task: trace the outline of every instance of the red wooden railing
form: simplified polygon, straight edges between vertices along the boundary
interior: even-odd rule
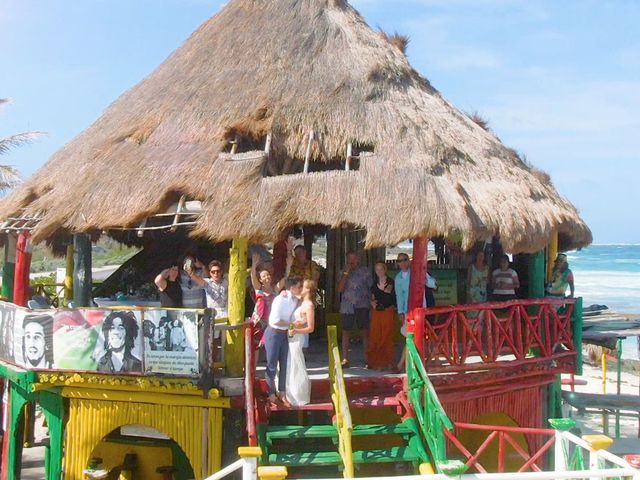
[[[555,443],[555,431],[551,429],[528,428],[488,425],[471,424],[459,422],[454,422],[456,434],[448,430],[444,429],[445,436],[449,442],[448,459],[461,455],[469,471],[475,470],[481,473],[487,473],[487,469],[479,461],[483,454],[485,454],[485,466],[490,461],[492,466],[497,465],[497,472],[502,473],[506,470],[521,472],[531,471],[540,472],[544,470],[545,455]],[[480,434],[486,432],[487,436],[474,453],[472,452],[458,439],[462,430],[470,430]],[[513,436],[520,434],[528,437],[535,436],[550,437],[536,443],[542,444],[533,454],[529,454],[526,450]],[[491,445],[498,442],[497,458],[486,459],[486,453]]]
[[[255,396],[255,377],[256,363],[255,358],[256,352],[254,342],[254,325],[249,322],[245,324],[244,332],[245,350],[245,398],[246,420],[246,426],[249,446],[258,446],[257,429],[257,408]]]
[[[575,356],[571,322],[575,303],[575,299],[535,299],[504,302],[449,306],[413,310],[410,328],[424,343],[415,342],[425,360],[425,364],[430,372],[445,371],[463,371],[478,367],[485,369],[504,366],[506,361],[510,361],[512,365],[537,361],[541,358],[558,358]],[[529,354],[532,350],[536,351],[535,359]]]

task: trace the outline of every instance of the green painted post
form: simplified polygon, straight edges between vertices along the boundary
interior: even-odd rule
[[[545,259],[544,250],[537,252],[530,255],[528,269],[528,298],[543,298],[545,295]]]
[[[13,301],[13,291],[15,267],[15,261],[17,238],[13,233],[8,233],[5,244],[4,255],[4,260],[2,272],[2,297],[9,301]]]
[[[21,461],[22,443],[22,430],[20,427],[22,409],[27,402],[27,396],[26,392],[11,382],[9,388],[9,406],[10,410],[9,415],[9,433],[8,438],[4,440],[9,442],[7,448],[7,461],[6,465],[7,469],[6,476],[2,478],[10,479],[19,478],[20,465]]]
[[[539,298],[543,298],[545,295],[545,283],[546,279],[545,264],[545,251],[543,250],[529,255],[528,274],[528,298],[532,299]],[[535,356],[540,356],[539,349],[533,347],[529,353]],[[528,307],[529,314],[536,314],[538,307],[534,306]],[[542,333],[544,342],[544,330]]]
[[[74,234],[74,267],[73,290],[74,305],[76,308],[81,307],[87,307],[91,306],[92,300],[92,279],[91,240],[90,236],[86,234]]]
[[[574,306],[572,325],[573,341],[576,354],[576,367],[575,372],[578,376],[583,374],[583,347],[582,343],[583,321],[583,301],[582,297],[578,297]]]
[[[549,385],[547,393],[547,419],[556,418],[562,418],[562,407],[561,409],[562,396],[561,375],[557,374],[553,383]]]
[[[63,423],[64,417],[64,400],[59,392],[43,391],[39,395],[39,402],[42,408],[47,421],[50,441],[46,449],[45,460],[45,476],[46,480],[58,480],[61,478],[64,434],[64,427]]]
[[[617,366],[617,395],[621,395],[621,383],[622,361],[622,344],[623,338],[619,337],[616,344]],[[620,438],[620,411],[618,408],[616,411],[615,429],[615,433],[616,439]]]

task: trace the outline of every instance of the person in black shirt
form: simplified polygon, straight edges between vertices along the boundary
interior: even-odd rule
[[[159,290],[161,306],[165,308],[182,308],[183,304],[182,299],[182,290],[179,277],[180,273],[177,264],[169,268],[162,271],[155,279],[155,283]]]
[[[387,275],[387,268],[385,262],[376,262],[375,269],[374,284],[371,289],[372,297],[371,320],[369,334],[369,346],[367,354],[368,367],[377,370],[393,369],[395,352],[393,340],[396,327],[396,300],[394,280]]]

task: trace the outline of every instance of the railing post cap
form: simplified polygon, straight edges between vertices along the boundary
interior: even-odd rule
[[[589,444],[590,448],[591,448],[595,451],[600,450],[607,450],[613,443],[613,439],[605,435],[601,434],[594,434],[592,435],[583,435],[582,439]]]
[[[554,430],[563,431],[568,431],[576,426],[576,421],[571,418],[553,418],[548,420],[550,425]]]
[[[238,455],[243,458],[257,458],[261,456],[262,455],[262,451],[260,447],[250,447],[244,446],[238,448]]]
[[[258,476],[260,479],[275,480],[280,480],[285,479],[288,475],[288,471],[286,467],[282,466],[262,466],[258,468]]]

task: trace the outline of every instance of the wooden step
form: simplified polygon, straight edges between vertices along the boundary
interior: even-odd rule
[[[391,393],[389,394],[381,394],[357,397],[352,398],[349,400],[351,408],[373,408],[396,407],[400,405],[400,402],[396,394]],[[288,408],[280,406],[269,406],[271,412],[282,411],[333,411],[334,407],[331,401],[328,400],[315,402],[305,405]]]
[[[268,440],[271,441],[278,439],[335,438],[339,435],[334,425],[315,425],[313,426],[268,426],[266,435]],[[404,435],[411,434],[414,432],[406,425],[402,423],[398,424],[360,425],[353,426],[352,436],[383,435],[389,435],[393,434]]]
[[[269,463],[272,465],[277,465],[293,467],[300,466],[319,466],[342,465],[342,460],[340,456],[337,452],[325,452],[278,453],[269,455]],[[353,460],[355,464],[374,463],[413,462],[421,461],[418,454],[408,447],[392,447],[394,448],[357,451],[353,452]]]
[[[291,453],[278,453],[269,455],[268,459],[270,465],[287,466],[323,466],[338,465],[342,464],[342,460],[340,456],[337,452],[326,452],[313,452]]]
[[[335,426],[331,425],[315,425],[313,426],[268,426],[266,435],[268,440],[271,441],[277,439],[291,439],[334,438],[338,435]]]
[[[354,436],[379,435],[389,435],[393,434],[400,435],[406,435],[415,433],[405,424],[399,423],[397,424],[364,425],[356,425],[353,427],[352,434]]]
[[[353,460],[355,464],[366,463],[378,463],[401,462],[413,462],[420,461],[419,455],[412,449],[408,447],[392,447],[394,448],[357,451],[353,452]]]

